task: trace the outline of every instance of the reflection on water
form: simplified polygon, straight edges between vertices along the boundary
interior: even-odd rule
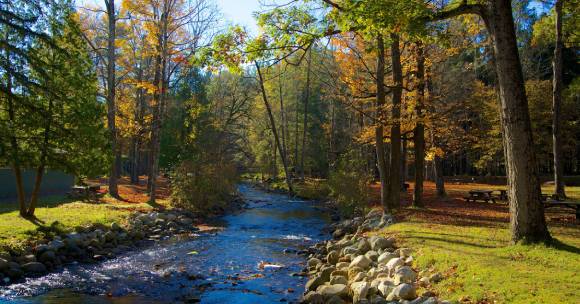
[[[227,228],[215,235],[202,235],[194,239],[161,242],[145,250],[126,254],[100,264],[69,266],[61,271],[39,278],[29,279],[23,283],[0,288],[0,303],[121,303],[194,303],[278,303],[282,301],[295,302],[299,297],[305,283],[305,278],[290,275],[304,268],[305,257],[290,253],[308,246],[325,237],[321,232],[328,219],[325,214],[317,210],[308,202],[292,199],[284,195],[264,193],[241,184],[239,189],[249,204],[249,209],[245,212],[224,217],[222,222]],[[187,254],[194,251],[198,254]]]

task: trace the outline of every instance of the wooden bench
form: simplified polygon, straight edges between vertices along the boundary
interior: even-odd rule
[[[576,220],[580,222],[580,202],[576,201],[571,201],[559,200],[549,199],[543,202],[543,204],[545,209],[549,208],[558,207],[570,208],[575,210]]]

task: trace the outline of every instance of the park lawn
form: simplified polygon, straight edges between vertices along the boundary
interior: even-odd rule
[[[128,183],[119,184],[119,189],[122,200],[112,198],[108,195],[96,201],[73,200],[62,196],[50,196],[40,199],[35,214],[39,221],[35,223],[19,216],[17,203],[0,202],[0,251],[7,249],[18,250],[35,241],[51,235],[74,231],[76,227],[98,223],[107,225],[113,222],[123,222],[128,215],[135,211],[147,212],[160,208],[169,208],[169,201],[164,194],[158,195],[157,203],[153,206],[147,202],[148,199],[143,187],[129,185]]]
[[[578,225],[574,223],[574,212],[567,209],[556,210],[551,209],[546,213],[550,231],[556,240],[555,246],[535,245],[511,245],[510,240],[508,207],[504,204],[478,203],[465,203],[462,198],[470,189],[505,189],[505,186],[469,183],[446,183],[448,198],[440,199],[435,196],[435,185],[431,182],[425,182],[425,208],[420,209],[405,207],[395,213],[397,219],[396,223],[377,233],[396,237],[398,246],[407,247],[414,249],[415,264],[419,270],[429,269],[434,272],[441,271],[447,278],[438,284],[433,285],[428,289],[438,293],[442,298],[462,303],[577,303],[580,298],[580,232]],[[321,193],[315,194],[317,189],[327,191],[320,181],[308,181],[296,186],[298,192],[306,193],[311,197],[318,197]],[[567,187],[567,194],[571,200],[580,200],[580,187]],[[402,195],[403,206],[410,206],[413,182],[410,191]],[[378,206],[378,189],[374,184],[371,189],[373,200],[370,205]],[[552,193],[553,187],[542,187],[543,193]],[[420,293],[426,289],[419,289]]]
[[[381,234],[396,236],[399,246],[410,247],[416,251],[415,257],[417,268],[443,272],[446,279],[430,288],[444,299],[466,303],[576,303],[580,297],[580,253],[580,229],[576,227],[550,227],[551,233],[559,242],[554,248],[541,245],[518,245],[510,246],[508,224],[488,226],[450,225],[439,223],[430,223],[410,216],[403,222],[397,223],[381,231]]]

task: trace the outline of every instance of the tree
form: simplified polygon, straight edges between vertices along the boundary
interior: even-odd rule
[[[513,242],[543,242],[551,239],[546,224],[543,207],[541,201],[541,192],[533,143],[531,124],[521,65],[518,52],[511,6],[511,2],[507,0],[490,0],[483,4],[469,4],[464,0],[456,7],[439,11],[434,15],[433,20],[440,20],[450,18],[464,14],[476,14],[482,17],[493,41],[494,59],[498,81],[504,146],[508,173],[508,193],[510,205],[510,222]]]
[[[556,0],[554,9],[556,22],[555,23],[556,40],[555,42],[553,62],[553,101],[552,106],[553,116],[552,120],[553,140],[554,174],[555,192],[559,197],[564,198],[566,197],[565,188],[563,180],[562,155],[561,130],[561,121],[562,117],[561,112],[563,79],[563,67],[562,50],[563,46],[562,29],[562,8],[565,0]]]

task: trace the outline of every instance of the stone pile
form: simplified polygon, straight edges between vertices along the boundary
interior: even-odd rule
[[[427,291],[419,297],[417,293],[417,286],[427,287],[442,280],[443,276],[439,273],[431,274],[422,271],[420,276],[413,267],[413,257],[411,248],[396,248],[394,238],[388,238],[377,236],[366,237],[363,233],[387,226],[392,222],[392,218],[377,211],[373,211],[365,217],[361,217],[341,222],[334,225],[333,240],[317,244],[310,249],[312,253],[307,263],[307,272],[310,278],[306,285],[302,303],[325,304],[355,303],[360,304],[366,303],[371,304],[396,303],[417,304],[439,304],[448,302],[438,300],[433,293]]]
[[[115,222],[108,226],[97,224],[86,227],[78,227],[78,231],[58,236],[48,240],[44,240],[32,247],[24,249],[24,253],[14,254],[0,252],[0,285],[9,284],[24,277],[37,276],[57,269],[63,265],[74,262],[95,262],[111,258],[123,252],[136,248],[147,240],[154,241],[163,239],[173,235],[184,234],[197,230],[191,217],[178,210],[164,212],[136,213],[129,217],[127,225],[123,227]]]

